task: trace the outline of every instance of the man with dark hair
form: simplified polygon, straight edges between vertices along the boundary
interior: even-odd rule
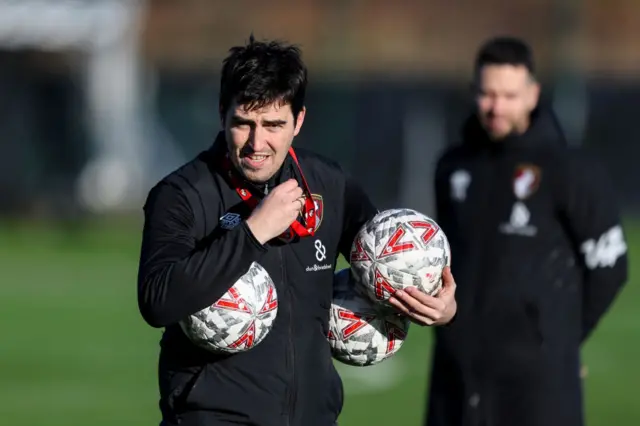
[[[486,43],[479,51],[475,65],[475,96],[477,111],[465,123],[462,143],[446,151],[438,161],[435,179],[437,219],[449,238],[454,258],[452,269],[460,285],[457,296],[460,308],[455,320],[448,326],[436,330],[427,421],[428,426],[579,426],[583,424],[582,389],[580,374],[580,348],[611,304],[627,277],[627,250],[613,189],[601,166],[581,149],[568,147],[551,111],[539,105],[540,86],[535,77],[531,49],[521,39],[497,38]]]
[[[333,162],[306,151],[290,148],[304,121],[307,70],[296,47],[276,42],[255,42],[252,37],[248,45],[232,48],[222,67],[219,113],[223,129],[210,149],[166,177],[151,190],[145,206],[145,220],[138,278],[138,302],[142,316],[153,327],[164,327],[159,364],[160,406],[164,425],[199,426],[243,425],[262,426],[334,426],[343,404],[342,383],[333,365],[327,334],[335,264],[339,254],[348,256],[354,237],[364,223],[378,213],[360,187]],[[272,330],[260,344],[244,352],[231,355],[218,355],[195,346],[184,334],[178,322],[214,303],[247,271],[254,260],[266,269],[274,282],[278,297],[278,314]],[[397,295],[397,306],[419,324],[446,324],[456,312],[453,277],[446,271],[444,291],[436,298],[414,293]]]

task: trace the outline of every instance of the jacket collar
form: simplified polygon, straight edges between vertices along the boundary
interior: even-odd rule
[[[549,108],[539,107],[531,114],[531,123],[529,127],[524,133],[511,135],[501,141],[497,142],[490,140],[486,132],[482,127],[479,120],[475,114],[468,118],[463,129],[463,138],[464,144],[480,150],[501,151],[520,148],[547,147],[553,147],[566,146],[567,142],[565,136],[553,111]]]

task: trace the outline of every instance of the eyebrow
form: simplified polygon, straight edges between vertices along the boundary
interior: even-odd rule
[[[253,124],[256,122],[253,120],[236,115],[235,115],[233,116],[232,117],[232,121],[236,123],[247,124]],[[274,126],[279,125],[283,125],[287,123],[287,121],[282,119],[275,119],[271,120],[263,120],[263,124],[268,125]]]
[[[240,123],[253,123],[254,121],[237,115],[233,115],[231,119],[233,122]]]
[[[264,120],[263,123],[269,125],[283,125],[287,123],[287,121],[285,120],[279,119],[275,119],[273,120]]]

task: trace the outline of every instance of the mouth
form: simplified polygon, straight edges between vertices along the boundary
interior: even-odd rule
[[[491,117],[487,117],[486,123],[490,126],[493,127],[497,127],[504,123],[505,123],[506,120],[505,120],[500,117],[497,117],[493,116]]]
[[[258,154],[249,154],[242,157],[242,161],[251,168],[259,168],[266,163],[270,155]]]

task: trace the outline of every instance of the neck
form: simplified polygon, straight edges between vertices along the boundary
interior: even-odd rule
[[[266,194],[272,189],[288,177],[289,177],[289,173],[285,171],[287,163],[285,162],[274,174],[264,181],[257,181],[251,180],[242,172],[241,168],[237,167],[235,164],[233,165],[234,171],[246,185],[253,187],[256,191],[261,193]]]
[[[516,138],[526,133],[530,126],[530,119],[526,118],[525,120],[518,124],[514,126],[511,132],[503,136],[493,136],[485,130],[489,139],[495,143],[500,143],[512,138]]]

